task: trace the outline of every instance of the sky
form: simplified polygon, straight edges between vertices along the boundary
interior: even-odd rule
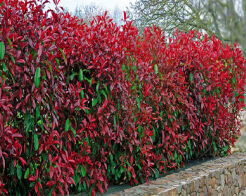
[[[60,0],[60,1],[59,5],[69,10],[69,12],[74,12],[76,6],[79,6],[88,5],[92,3],[98,5],[98,6],[103,8],[106,10],[111,11],[115,9],[115,7],[118,7],[120,10],[125,11],[126,11],[126,7],[130,6],[130,2],[134,3],[136,1],[134,0]],[[52,3],[52,0],[51,1]]]

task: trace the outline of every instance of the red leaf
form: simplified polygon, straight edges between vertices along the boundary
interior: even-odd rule
[[[37,60],[36,58],[36,63],[39,63],[40,62],[40,58],[42,54],[43,50],[43,46],[41,43],[39,46]]]
[[[38,193],[38,183],[36,181],[35,186],[35,192]]]
[[[41,144],[39,147],[39,153],[40,155],[43,151],[44,144]]]
[[[29,181],[33,182],[34,181],[36,180],[34,176],[30,176],[32,177],[29,177]]]
[[[40,182],[38,181],[37,181],[40,188],[42,191],[42,186]]]
[[[124,12],[124,21],[126,21],[127,17],[126,16],[126,12],[124,10],[123,14]]]
[[[62,195],[63,196],[64,196],[65,193],[64,192],[60,184],[58,185],[58,189]]]
[[[25,106],[31,95],[29,93],[25,98],[23,104]]]
[[[51,180],[53,178],[54,170],[53,166],[51,164],[50,168],[50,172],[49,172]]]
[[[91,196],[95,196],[95,188],[93,188],[91,194]]]
[[[23,166],[25,166],[26,165],[26,161],[21,157],[19,157],[20,160]]]
[[[51,180],[47,182],[46,185],[49,186],[49,187],[54,185],[55,183],[55,181],[51,181]]]
[[[14,133],[12,136],[16,138],[22,138],[23,136],[19,133]]]

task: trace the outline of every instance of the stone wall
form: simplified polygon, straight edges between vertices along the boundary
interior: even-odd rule
[[[125,195],[129,196],[138,195],[145,196],[154,195],[165,196],[186,195],[195,196],[199,195],[204,196],[211,195],[215,196],[219,195],[226,196],[242,195],[246,195],[246,153],[236,153],[227,157],[219,158],[196,165],[158,179],[154,181],[150,181],[149,185],[144,184],[127,189],[123,191],[111,194],[111,196],[121,196]]]

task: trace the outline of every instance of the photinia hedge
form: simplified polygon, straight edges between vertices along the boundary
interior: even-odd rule
[[[226,156],[239,134],[240,122],[238,118],[239,112],[243,106],[243,97],[245,81],[245,60],[238,46],[229,46],[214,37],[210,38],[193,31],[185,34],[178,31],[167,41],[162,30],[155,26],[145,29],[143,35],[139,35],[138,31],[124,15],[124,24],[118,27],[107,15],[95,17],[88,25],[77,18],[62,12],[60,8],[45,11],[45,6],[49,1],[27,0],[0,0],[0,175],[0,194],[21,195],[62,195],[84,191],[92,195],[97,191],[104,193],[109,184],[129,183],[133,185],[147,181],[149,177],[157,177],[169,170],[180,167],[188,160],[209,156]],[[54,0],[56,7],[58,2]]]

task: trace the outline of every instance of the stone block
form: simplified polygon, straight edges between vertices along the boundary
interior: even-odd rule
[[[212,177],[210,182],[211,184],[211,186],[214,190],[216,182],[216,178],[214,177]]]
[[[181,186],[177,186],[178,195],[179,194],[180,194],[182,190],[182,186],[180,185]]]
[[[235,186],[231,186],[231,188],[229,188],[229,193],[230,195],[234,195],[235,193]]]
[[[149,195],[158,195],[160,193],[165,191],[167,189],[163,188],[157,188],[148,192]]]
[[[222,189],[224,187],[225,183],[225,177],[223,173],[221,176],[221,183]]]
[[[177,196],[178,195],[178,191],[177,188],[173,188],[175,189],[171,189],[163,191],[159,193],[158,192],[158,196]]]
[[[225,180],[226,185],[227,184],[231,184],[232,182],[232,175],[231,174],[227,174]]]
[[[211,196],[213,192],[212,188],[210,187],[208,187],[208,196]]]
[[[206,180],[206,176],[202,176],[200,182],[200,187],[204,187],[205,185]]]
[[[237,175],[241,175],[242,173],[242,165],[240,164],[237,169],[237,171],[236,169]]]
[[[200,184],[199,180],[195,180],[194,183],[195,192],[196,191],[200,190],[199,189],[199,184]]]
[[[222,195],[229,195],[229,190],[227,185],[225,186],[224,187],[222,193]]]
[[[195,185],[194,181],[191,181],[190,186],[190,191],[191,193],[195,191]]]
[[[204,196],[208,196],[208,189],[205,185],[203,189]]]
[[[215,190],[213,190],[213,192],[212,196],[218,196],[218,192]]]
[[[164,185],[168,183],[169,183],[171,182],[167,179],[157,179],[159,180],[151,181],[150,184],[157,185]]]
[[[243,175],[242,186],[242,188],[245,188],[246,186],[246,175]]]

